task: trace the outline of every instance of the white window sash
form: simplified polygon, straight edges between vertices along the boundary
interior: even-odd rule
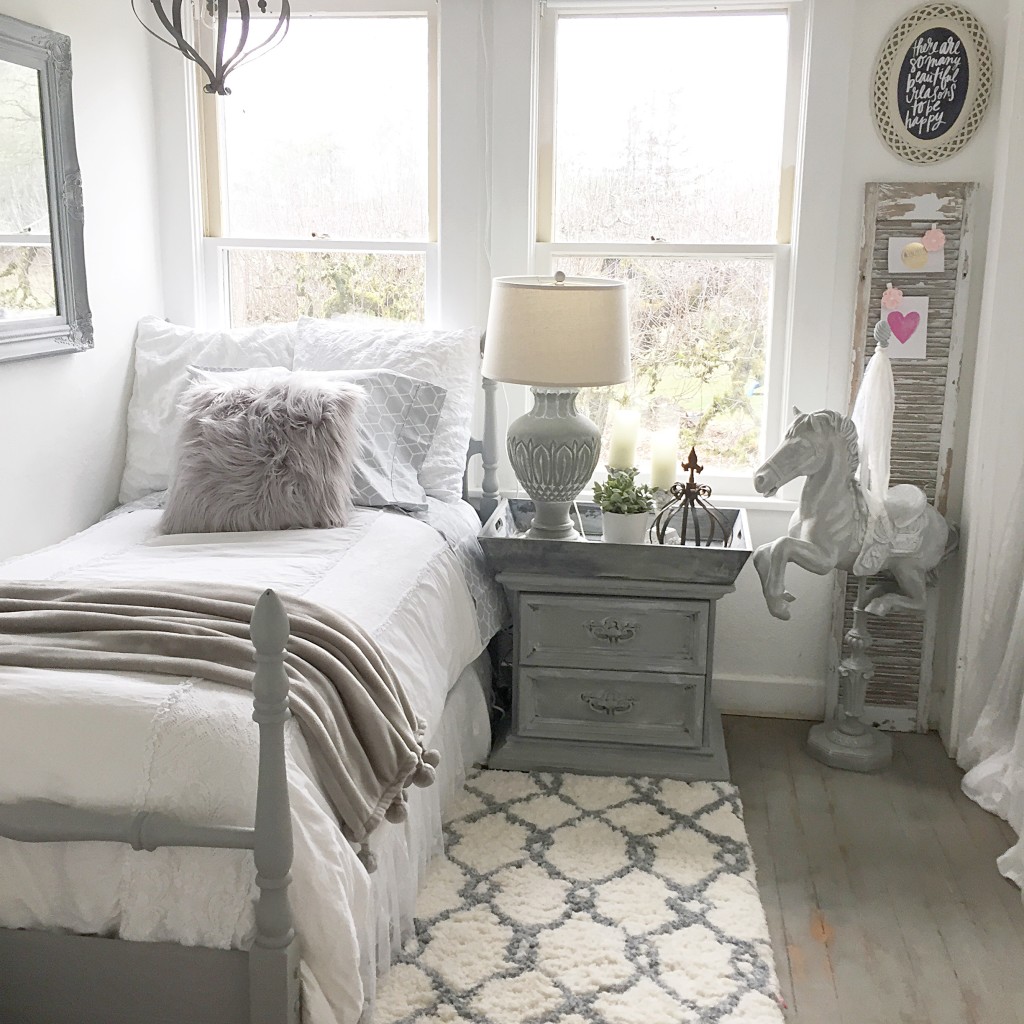
[[[263,238],[222,236],[206,240],[219,248],[232,249],[250,248],[268,250],[313,251],[332,251],[362,253],[393,253],[416,252],[427,253],[436,249],[436,244],[417,240],[388,240],[364,239],[348,240],[311,238],[301,239],[282,237],[267,237]]]
[[[537,0],[543,17],[548,13],[588,15],[621,15],[626,16],[649,15],[676,15],[688,13],[726,15],[732,13],[745,13],[767,11],[784,11],[801,4],[803,0],[652,0],[577,0]]]
[[[543,265],[550,265],[550,256],[564,255],[589,256],[706,258],[711,259],[746,258],[775,258],[788,250],[789,246],[766,243],[730,243],[714,244],[646,242],[631,243],[610,241],[571,242],[567,241],[536,243],[538,273],[549,273],[538,269]]]

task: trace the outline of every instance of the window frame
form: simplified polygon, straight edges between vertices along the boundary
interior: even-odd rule
[[[437,16],[437,109],[445,112],[437,124],[437,252],[427,284],[427,319],[434,326],[451,329],[486,323],[491,277],[536,273],[536,200],[539,43],[543,19],[556,5],[540,0],[421,0],[416,4],[402,0],[292,0],[299,13],[357,13],[414,8]],[[836,201],[846,162],[847,85],[856,17],[848,7],[823,0],[775,0],[763,3],[717,1],[742,10],[789,9],[791,33],[787,120],[797,128],[783,164],[793,204],[785,211],[792,229],[787,260],[788,293],[777,285],[769,367],[765,446],[770,451],[781,437],[791,406],[844,408],[847,397],[846,324],[835,315],[848,309],[842,282],[856,273],[854,255],[835,250],[835,241],[853,230],[849,203]],[[193,65],[168,59],[155,64],[154,80],[161,95],[180,97],[168,105],[158,130],[158,154],[164,174],[162,249],[166,263],[180,269],[166,282],[167,314],[183,322],[209,327],[225,326],[227,310],[220,304],[218,250],[224,239],[204,238],[199,107],[205,98]],[[799,480],[769,500],[753,494],[740,475],[709,479],[717,499],[762,513],[789,513],[795,506]],[[499,431],[529,407],[529,389],[503,383],[499,388]],[[657,3],[617,0],[618,10],[707,8],[710,3],[673,0]],[[504,459],[498,469],[503,494],[520,494],[511,466]],[[559,0],[561,10],[599,11],[600,0]]]
[[[793,285],[792,262],[795,203],[794,190],[800,144],[806,27],[803,0],[663,0],[654,3],[640,0],[539,0],[537,70],[535,239],[532,257],[532,273],[549,276],[557,257],[589,256],[691,259],[734,258],[766,260],[774,264],[765,354],[766,392],[760,442],[762,459],[780,443],[784,431],[790,348],[790,310]],[[633,243],[553,241],[554,216],[556,35],[559,17],[601,17],[714,15],[726,18],[736,14],[780,12],[788,17],[787,75],[779,188],[779,203],[775,242],[738,244],[646,242]],[[749,471],[707,471],[701,479],[717,493],[753,498],[752,466]],[[640,479],[649,479],[649,467],[641,467]]]
[[[440,178],[438,97],[439,75],[439,21],[437,0],[291,0],[291,19],[376,17],[383,18],[426,17],[427,23],[428,124],[427,129],[427,237],[421,240],[360,238],[332,239],[241,236],[223,234],[222,225],[225,182],[221,173],[225,146],[222,112],[231,99],[198,90],[201,181],[203,297],[206,323],[230,325],[229,260],[231,251],[244,250],[402,254],[412,253],[424,256],[424,313],[427,323],[440,319],[441,292],[439,268],[440,252],[438,234]],[[208,31],[199,23],[197,32]]]

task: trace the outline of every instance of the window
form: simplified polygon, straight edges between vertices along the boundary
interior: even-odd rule
[[[792,300],[790,228],[805,21],[800,0],[553,0],[478,5],[434,0],[293,0],[291,29],[282,46],[231,74],[229,98],[204,101],[206,185],[205,301],[207,322],[239,324],[356,312],[454,327],[485,323],[491,276],[556,272],[623,277],[630,283],[635,373],[631,386],[581,392],[580,405],[607,433],[616,407],[627,401],[642,410],[640,465],[648,460],[651,433],[677,429],[683,454],[695,443],[717,494],[753,494],[749,470],[780,438],[785,390],[790,386],[786,313]],[[525,408],[527,395],[505,387],[509,420]],[[804,352],[798,365],[818,366]]]
[[[39,73],[34,69],[0,59],[0,179],[5,183],[0,198],[0,319],[30,319],[56,316],[55,279],[51,244],[40,98]]]
[[[634,380],[627,386],[581,391],[580,405],[608,435],[614,409],[624,403],[640,409],[643,425],[637,462],[648,462],[651,431],[677,429],[682,452],[695,443],[705,466],[719,474],[748,475],[765,448],[782,349],[771,344],[781,331],[789,253],[785,165],[792,166],[794,125],[790,51],[791,27],[788,9],[754,9],[718,4],[712,11],[661,3],[659,13],[646,13],[637,6],[552,1],[541,20],[536,272],[622,277],[630,284]]]
[[[229,98],[206,101],[207,258],[215,268],[214,303],[233,325],[357,313],[403,320],[423,320],[428,313],[427,282],[435,273],[433,137],[434,18],[425,11],[392,12],[404,5],[395,2],[383,13],[293,15],[286,43],[231,74]]]

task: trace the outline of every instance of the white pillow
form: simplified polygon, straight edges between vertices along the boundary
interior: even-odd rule
[[[246,368],[279,366],[291,369],[295,345],[296,323],[266,325],[228,330],[202,331],[172,324],[150,315],[139,321],[135,352],[135,373],[133,390],[128,410],[126,463],[120,490],[120,503],[132,502],[148,493],[168,488],[179,421],[178,404],[189,381],[189,364]]]
[[[371,369],[382,368],[399,372],[444,388],[446,395],[434,440],[418,475],[427,495],[451,502],[460,500],[476,396],[480,383],[480,331],[474,328],[453,331],[431,330],[420,325],[395,322],[356,320],[318,320],[303,317],[299,319],[293,367],[297,370]]]

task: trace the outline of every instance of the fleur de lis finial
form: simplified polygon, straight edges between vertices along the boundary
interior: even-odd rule
[[[695,484],[694,474],[703,472],[703,466],[698,463],[698,457],[694,447],[692,447],[686,461],[681,464],[682,469],[689,471],[690,475],[689,484]]]

